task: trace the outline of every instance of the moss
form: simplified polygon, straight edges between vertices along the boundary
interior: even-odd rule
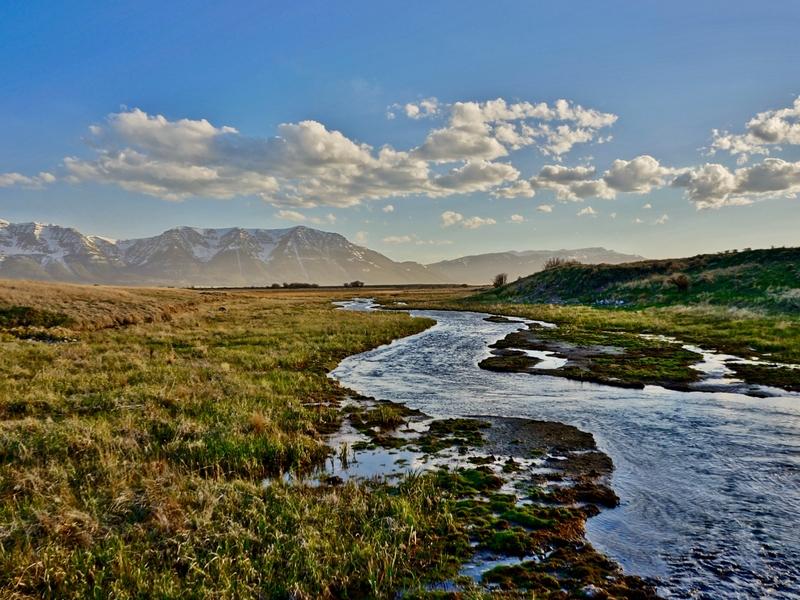
[[[524,557],[529,554],[536,548],[531,537],[525,529],[515,527],[495,532],[480,546],[483,548],[503,555]]]
[[[750,383],[777,387],[794,392],[800,392],[800,369],[793,369],[782,367],[775,367],[764,365],[729,363],[728,365],[734,372],[736,376],[745,380]]]
[[[483,436],[481,431],[489,427],[487,422],[475,419],[459,418],[455,419],[444,419],[433,421],[427,431],[414,442],[423,452],[430,453],[437,452],[446,448],[455,446],[466,447],[476,447],[483,444]]]
[[[555,524],[553,519],[543,518],[537,515],[534,510],[527,508],[517,508],[506,511],[502,513],[501,518],[508,521],[529,529],[542,529],[551,527]]]

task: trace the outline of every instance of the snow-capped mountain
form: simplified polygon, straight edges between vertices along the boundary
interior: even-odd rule
[[[350,242],[341,235],[299,226],[283,229],[248,229],[240,228],[208,229],[178,227],[153,237],[117,241],[97,236],[87,236],[72,228],[34,223],[11,223],[0,220],[0,278],[22,278],[94,283],[153,285],[259,286],[287,282],[304,282],[338,286],[346,281],[360,280],[370,284],[455,283],[488,284],[497,273],[505,272],[513,279],[541,270],[548,258],[557,257],[588,263],[622,263],[642,258],[599,248],[573,250],[506,252],[468,256],[427,265],[411,262],[396,262],[377,252]]]
[[[437,283],[443,280],[418,263],[398,263],[372,250],[353,244],[342,236],[301,226],[274,230],[231,228],[224,229],[174,228],[154,237],[117,241],[95,236],[86,236],[72,228],[34,223],[14,224],[0,220],[0,277],[42,279],[87,282],[171,285],[260,285],[296,281],[332,285],[358,279],[371,284],[392,283]]]

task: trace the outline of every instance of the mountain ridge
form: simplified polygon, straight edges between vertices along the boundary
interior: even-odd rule
[[[217,286],[258,286],[297,281],[327,285],[340,285],[347,281],[360,280],[370,284],[488,283],[498,272],[507,272],[512,278],[540,270],[546,260],[555,256],[572,260],[621,262],[632,257],[601,248],[550,251],[546,250],[511,251],[467,256],[426,265],[411,261],[395,261],[369,248],[352,243],[340,234],[318,230],[301,225],[274,229],[231,227],[224,228],[174,227],[154,236],[119,240],[97,235],[84,235],[75,228],[34,222],[14,223],[0,219],[0,277],[74,282],[128,285]]]

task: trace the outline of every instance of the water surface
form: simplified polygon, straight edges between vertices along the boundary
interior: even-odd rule
[[[631,573],[660,578],[659,593],[668,598],[800,598],[800,397],[791,394],[763,399],[732,393],[674,392],[657,387],[629,390],[541,375],[489,372],[476,365],[489,354],[486,346],[520,327],[520,323],[493,323],[482,320],[487,315],[466,312],[412,311],[412,315],[435,318],[437,325],[419,334],[344,360],[332,374],[346,386],[368,396],[401,402],[437,417],[479,415],[530,417],[569,423],[594,434],[600,448],[614,459],[613,487],[623,501],[618,509],[606,510],[588,522],[588,538]]]

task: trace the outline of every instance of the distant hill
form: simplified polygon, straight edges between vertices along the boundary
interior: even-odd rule
[[[800,248],[776,248],[770,249],[736,251],[700,255],[682,259],[648,260],[612,265],[563,264],[540,272],[481,295],[481,299],[528,303],[584,304],[589,305],[638,307],[704,303],[715,305],[782,311],[800,312]]]
[[[427,268],[447,280],[481,285],[490,283],[497,274],[506,272],[510,281],[542,270],[549,259],[554,258],[577,261],[585,264],[602,263],[614,264],[642,259],[641,256],[620,253],[600,247],[591,247],[571,250],[566,249],[554,250],[534,250],[518,252],[512,251],[474,255],[428,264]]]

